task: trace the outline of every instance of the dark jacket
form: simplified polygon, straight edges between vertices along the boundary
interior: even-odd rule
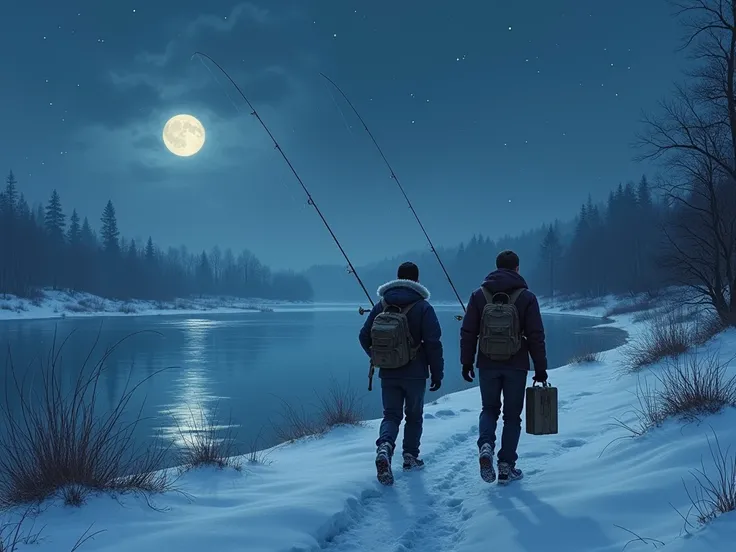
[[[444,373],[443,349],[441,341],[441,328],[435,311],[428,301],[431,293],[419,283],[408,280],[395,280],[386,283],[378,288],[377,295],[389,304],[403,307],[413,302],[418,301],[407,314],[409,328],[414,342],[421,345],[416,357],[406,366],[396,369],[379,370],[379,378],[417,379],[426,379],[431,375],[432,381],[441,381]],[[359,334],[359,341],[366,353],[370,356],[371,338],[371,328],[375,318],[383,309],[380,300],[371,311]]]
[[[482,284],[492,294],[500,292],[509,293],[520,288],[524,289],[519,296],[515,304],[519,314],[519,320],[523,337],[521,350],[507,362],[494,362],[478,351],[478,342],[482,313],[487,301],[481,288],[474,291],[469,300],[461,328],[460,349],[462,365],[475,365],[478,369],[493,368],[514,368],[524,370],[530,370],[529,354],[533,360],[535,370],[547,370],[547,364],[544,329],[539,305],[536,296],[530,291],[523,277],[514,270],[499,269],[490,273]]]

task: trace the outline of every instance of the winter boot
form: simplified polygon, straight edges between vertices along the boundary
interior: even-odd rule
[[[388,486],[393,485],[394,481],[391,465],[393,450],[391,443],[381,443],[378,447],[375,461],[377,473],[377,478],[380,483]]]
[[[424,468],[424,461],[413,455],[408,453],[403,453],[403,470],[406,471],[418,470]]]
[[[481,446],[479,454],[480,473],[482,480],[488,483],[493,483],[496,479],[496,473],[493,466],[494,454],[494,449],[491,444],[486,443]]]
[[[505,462],[499,462],[498,467],[498,484],[504,485],[509,483],[513,481],[519,480],[523,478],[523,472],[515,467]]]

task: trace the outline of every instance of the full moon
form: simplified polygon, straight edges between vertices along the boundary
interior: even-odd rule
[[[205,142],[205,131],[204,127],[200,121],[191,115],[187,114],[179,114],[170,118],[165,125],[163,131],[163,141],[168,150],[175,155],[182,157],[188,157],[194,155],[200,151]]]

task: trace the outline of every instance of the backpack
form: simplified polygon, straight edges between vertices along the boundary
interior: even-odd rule
[[[406,315],[418,301],[410,304],[403,308],[388,304],[382,298],[383,311],[376,316],[371,328],[371,358],[373,365],[383,369],[397,369],[406,365],[416,357],[419,347],[415,346],[409,327]]]
[[[479,336],[479,351],[493,361],[507,361],[521,349],[521,332],[519,316],[515,303],[524,288],[517,289],[510,294],[501,292],[492,295],[486,288],[481,287],[487,302],[482,311],[481,324]],[[494,302],[499,297],[505,298],[505,302]]]

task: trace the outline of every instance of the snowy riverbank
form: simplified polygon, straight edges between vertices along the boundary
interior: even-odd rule
[[[46,319],[51,318],[105,316],[120,316],[143,315],[148,316],[177,314],[220,313],[271,311],[276,305],[295,305],[291,303],[260,299],[248,299],[228,297],[213,297],[178,299],[169,302],[138,300],[123,301],[104,298],[82,292],[71,293],[66,291],[44,290],[36,299],[29,299],[0,294],[0,320]]]
[[[358,428],[339,428],[322,437],[270,449],[265,464],[246,464],[243,472],[203,470],[187,473],[178,483],[183,492],[153,497],[153,510],[144,500],[132,497],[95,497],[79,509],[52,503],[34,523],[43,529],[41,541],[18,548],[40,552],[69,550],[85,530],[103,531],[79,549],[92,552],[158,552],[163,549],[184,552],[247,550],[251,552],[301,552],[322,550],[365,552],[483,552],[491,547],[510,552],[614,552],[660,548],[674,552],[732,551],[736,534],[736,514],[729,513],[702,529],[690,515],[689,526],[677,512],[689,517],[691,501],[682,482],[694,490],[693,472],[702,466],[711,476],[714,470],[707,440],[715,430],[724,449],[736,440],[736,412],[732,409],[687,425],[672,419],[636,438],[618,423],[635,424],[637,382],[644,380],[655,386],[657,365],[633,375],[619,373],[623,348],[604,353],[599,362],[558,368],[550,375],[560,394],[560,434],[541,437],[522,435],[519,466],[526,471],[525,479],[505,489],[483,483],[478,474],[475,443],[480,399],[477,387],[445,397],[427,406],[422,452],[428,467],[421,473],[404,474],[397,470],[397,485],[387,489],[376,483],[373,462],[377,420]],[[710,352],[727,361],[736,355],[736,331],[730,329],[705,345],[699,353]],[[634,340],[645,328],[633,313],[615,318],[613,325],[626,330]],[[610,303],[576,313],[600,316]],[[736,375],[736,363],[728,366],[729,375]]]

